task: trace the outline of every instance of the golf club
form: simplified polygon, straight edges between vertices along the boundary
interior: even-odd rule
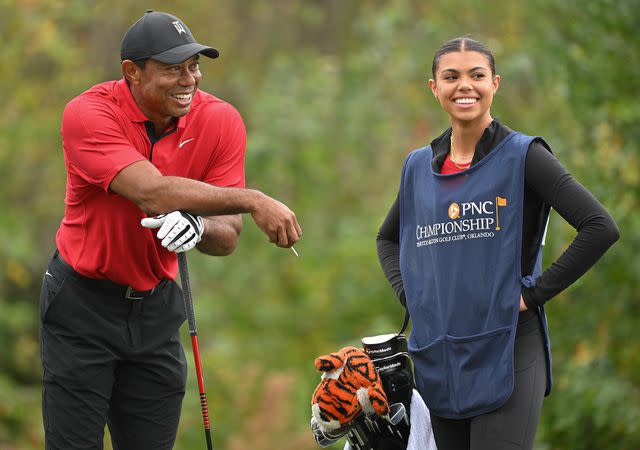
[[[178,259],[185,309],[192,346],[197,376],[201,406],[204,428],[208,450],[213,450],[211,435],[211,429],[203,377],[200,358],[195,317],[190,285],[186,255],[183,251],[177,255]]]

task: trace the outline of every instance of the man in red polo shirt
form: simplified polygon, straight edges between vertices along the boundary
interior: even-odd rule
[[[123,37],[121,51],[123,79],[96,85],[70,102],[64,110],[61,129],[67,174],[65,214],[56,237],[57,249],[46,270],[41,297],[41,338],[43,373],[43,415],[47,449],[100,449],[106,422],[117,450],[171,449],[175,439],[186,378],[186,362],[178,331],[184,319],[181,289],[175,282],[178,261],[175,254],[195,247],[210,255],[228,255],[234,250],[242,225],[240,213],[250,213],[257,226],[279,247],[290,247],[301,237],[301,229],[290,208],[258,191],[244,188],[244,159],[246,135],[242,118],[231,105],[198,89],[200,80],[199,55],[217,58],[218,50],[197,43],[185,23],[170,14],[148,11]]]

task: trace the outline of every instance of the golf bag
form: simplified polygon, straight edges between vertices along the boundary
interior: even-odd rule
[[[348,424],[330,433],[322,430],[313,417],[310,425],[316,441],[321,447],[327,447],[343,437],[347,439],[347,447],[356,450],[406,450],[410,429],[410,408],[412,392],[414,387],[413,366],[407,350],[407,340],[403,334],[387,334],[362,338],[362,342],[364,351],[372,361],[380,377],[389,405],[389,417],[380,417],[374,414],[368,415],[361,412]],[[401,332],[405,330],[406,324]]]

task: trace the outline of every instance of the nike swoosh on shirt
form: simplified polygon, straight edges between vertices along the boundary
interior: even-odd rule
[[[179,147],[180,148],[182,148],[182,146],[191,141],[195,139],[196,138],[191,138],[180,142]]]
[[[53,277],[51,273],[47,270],[45,273],[45,275],[50,276],[48,277]]]

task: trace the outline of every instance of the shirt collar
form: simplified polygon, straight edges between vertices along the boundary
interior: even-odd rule
[[[145,122],[149,120],[136,103],[132,95],[128,85],[124,77],[116,83],[114,91],[116,99],[118,104],[123,110],[129,119],[133,122]],[[178,117],[177,128],[182,129],[186,127],[187,118],[188,114],[179,118]],[[199,98],[198,93],[196,93],[193,100],[195,102],[196,98]]]
[[[500,123],[498,119],[494,118],[490,125],[484,131],[476,146],[476,150],[472,162],[472,166],[483,158],[513,130]],[[451,127],[441,135],[432,141],[431,145],[434,157],[432,161],[433,169],[439,172],[449,151],[451,134]]]

